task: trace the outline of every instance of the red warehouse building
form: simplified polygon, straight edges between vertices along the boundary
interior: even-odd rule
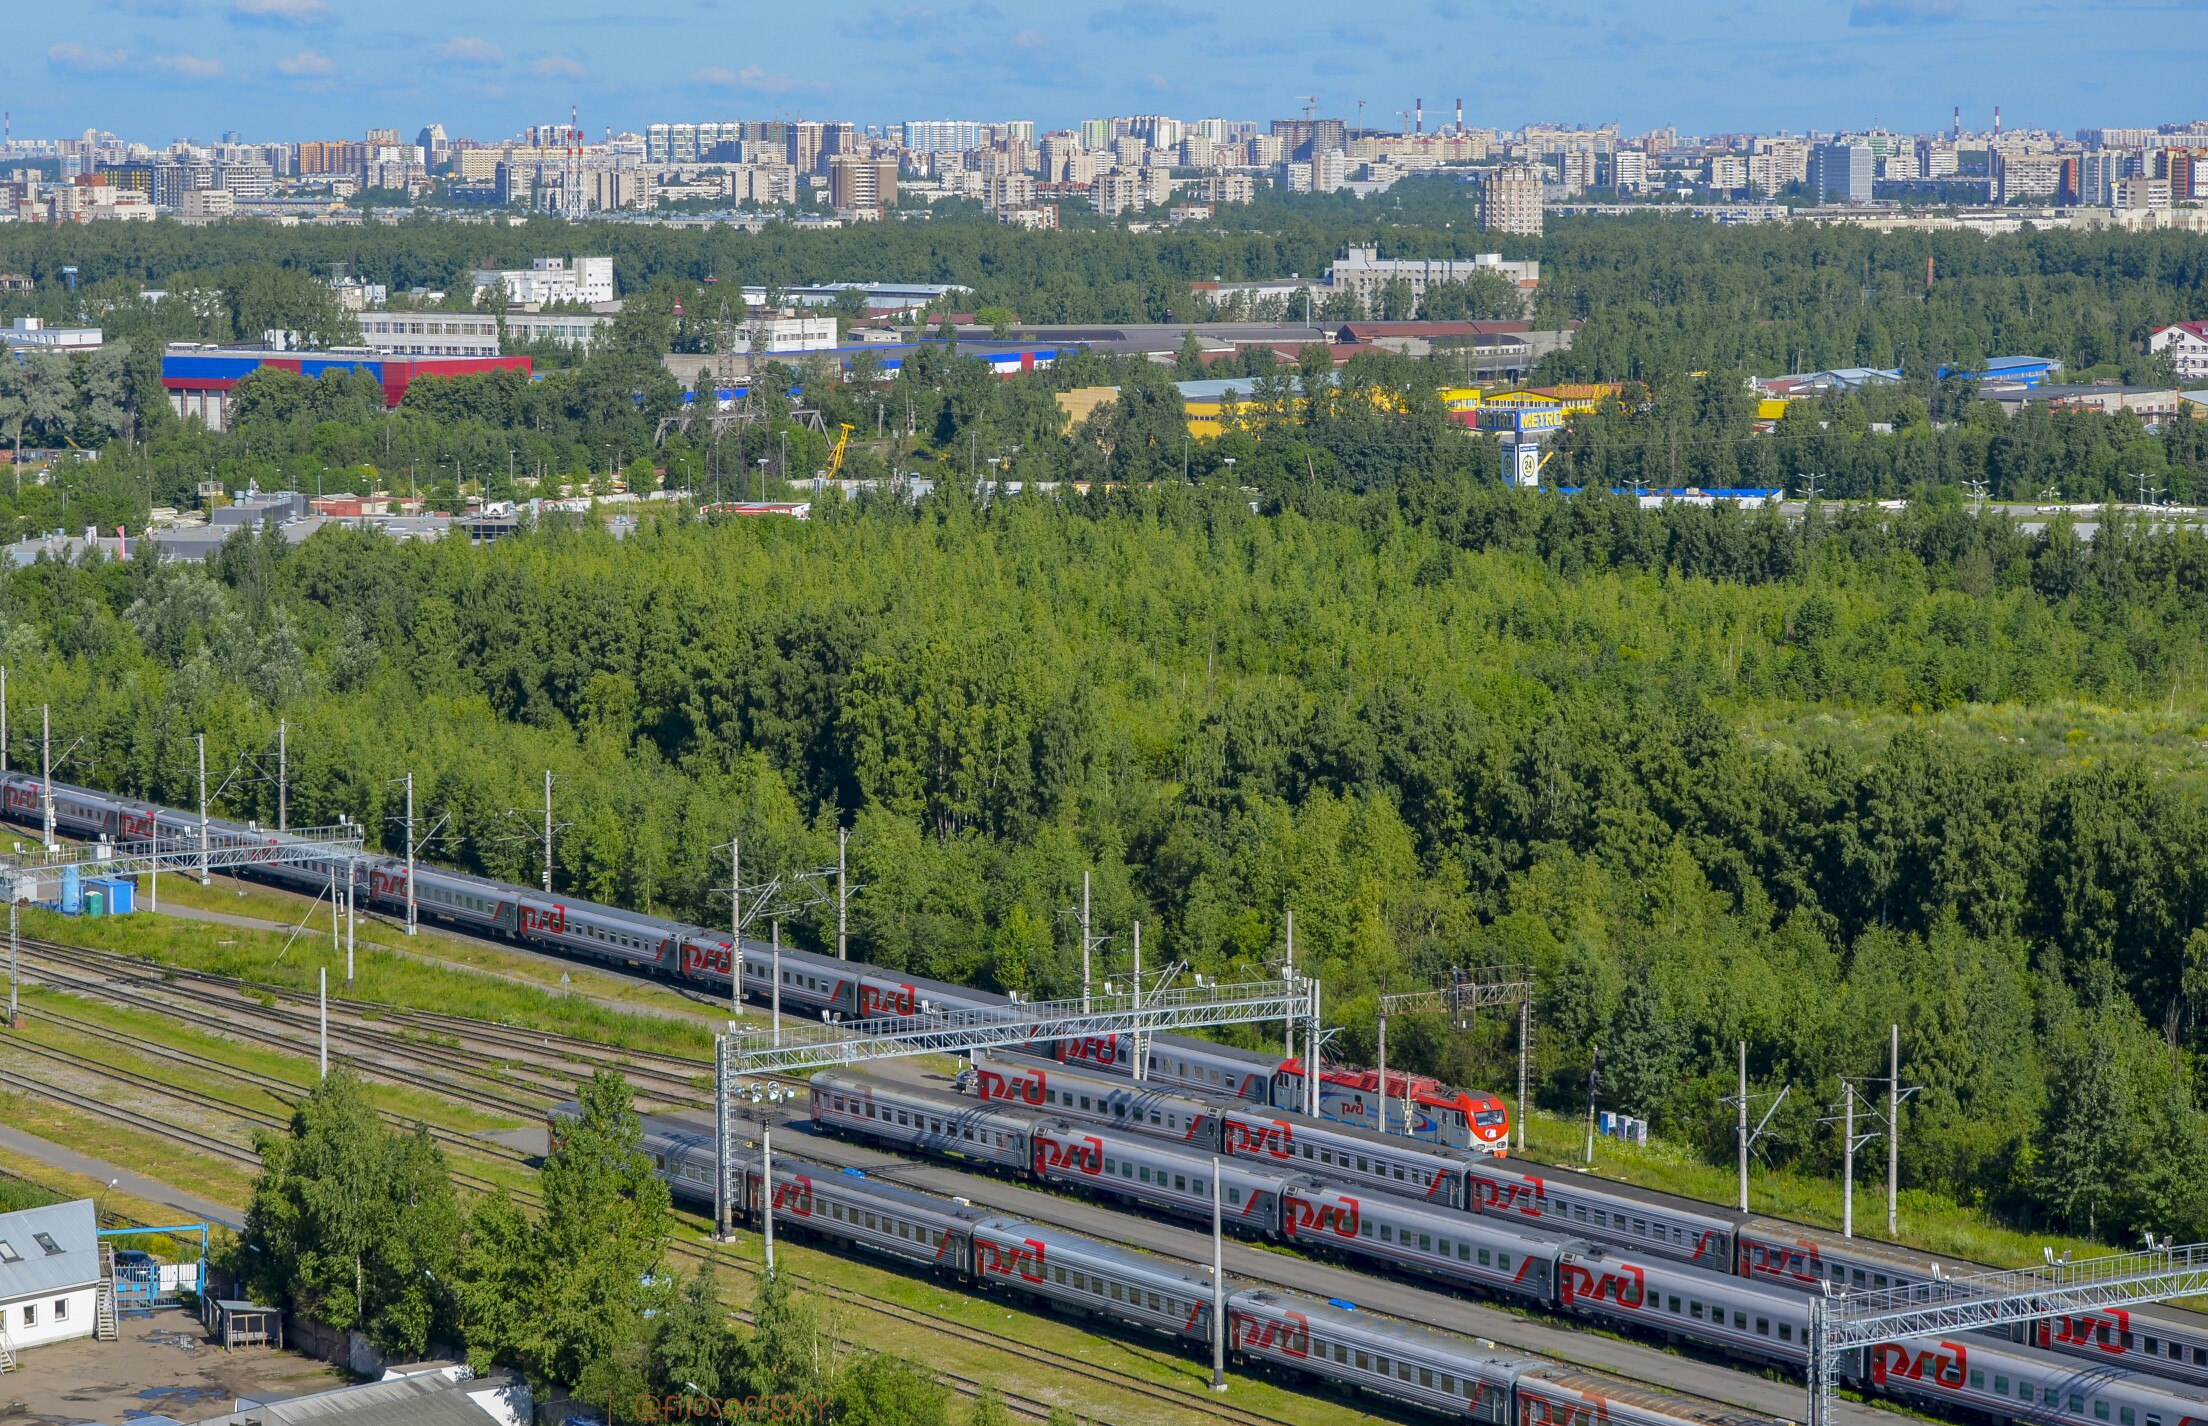
[[[366,351],[298,352],[172,343],[164,352],[161,379],[173,410],[181,418],[198,417],[211,431],[225,430],[231,392],[242,378],[264,367],[293,371],[311,379],[330,371],[365,371],[382,385],[386,407],[397,407],[411,381],[421,376],[461,376],[510,369],[529,377],[532,363],[526,356],[425,357],[382,357]]]

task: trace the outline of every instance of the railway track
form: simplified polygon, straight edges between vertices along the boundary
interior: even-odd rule
[[[1052,1353],[944,1318],[874,1299],[841,1285],[785,1269],[789,1277],[813,1296],[1047,1367],[1055,1374],[1079,1378],[1166,1405],[1249,1426],[1296,1426],[1290,1419],[1175,1390],[1128,1374],[1065,1359]],[[79,1110],[229,1162],[257,1170],[261,1161],[252,1148],[14,1070],[0,1068],[0,1086]],[[258,1128],[281,1128],[286,1122],[281,1116],[161,1082],[41,1045],[38,1051],[100,1073],[113,1080],[233,1116]],[[669,1246],[670,1255],[695,1266],[710,1261],[755,1280],[760,1269],[717,1253],[712,1246],[677,1238]],[[455,1172],[455,1181],[479,1192],[505,1192],[531,1207],[542,1207],[541,1194]],[[1054,1403],[999,1390],[1008,1405],[1038,1419],[1047,1417]],[[924,1363],[963,1395],[976,1396],[990,1384]],[[849,1346],[865,1347],[864,1339],[847,1336],[839,1339]],[[748,1311],[732,1314],[748,1320]]]

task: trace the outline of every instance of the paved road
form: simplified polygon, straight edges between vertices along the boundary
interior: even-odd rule
[[[1806,1390],[1797,1383],[1776,1381],[1450,1294],[1446,1290],[1380,1277],[1229,1238],[1223,1256],[1230,1275],[1274,1284],[1317,1297],[1343,1299],[1373,1310],[1498,1344],[1601,1370],[1614,1375],[1739,1406],[1776,1420],[1801,1421],[1807,1414]],[[1212,1249],[1208,1228],[1171,1219],[1160,1220],[816,1133],[799,1111],[785,1115],[775,1133],[777,1150],[833,1167],[855,1167],[893,1182],[1144,1249],[1208,1268]],[[1872,1426],[1895,1419],[1880,1408],[1842,1401],[1835,1418],[1846,1426]],[[702,1115],[690,1117],[709,1130],[711,1121]]]
[[[177,1208],[182,1219],[218,1223],[236,1229],[243,1227],[243,1216],[237,1210],[181,1191],[137,1171],[123,1168],[11,1127],[0,1125],[0,1145],[46,1164],[102,1182],[114,1181],[117,1188],[147,1201]]]

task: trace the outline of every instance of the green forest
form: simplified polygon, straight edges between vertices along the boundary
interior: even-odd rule
[[[934,477],[926,499],[817,500],[810,522],[697,520],[677,501],[618,540],[596,520],[551,513],[496,547],[398,544],[370,531],[236,537],[209,566],[42,561],[0,581],[0,644],[18,707],[51,704],[64,776],[175,802],[191,797],[192,733],[205,730],[231,813],[269,817],[277,720],[289,722],[295,816],[358,819],[392,846],[399,775],[414,772],[444,861],[526,883],[540,873],[511,816],[558,778],[557,883],[568,892],[714,923],[718,844],[741,834],[748,880],[832,862],[839,827],[852,833],[856,956],[1038,995],[1069,990],[1079,962],[1067,913],[1089,873],[1103,924],[1207,975],[1262,967],[1295,909],[1301,962],[1321,968],[1352,1057],[1369,1055],[1374,997],[1476,962],[1531,961],[1540,970],[1539,1096],[1570,1112],[1601,1045],[1604,1101],[1722,1157],[1736,1041],[1761,1086],[1793,1085],[1774,1156],[1831,1172],[1835,1137],[1815,1122],[1843,1076],[1877,1072],[1894,1022],[1912,1080],[1904,1181],[2010,1217],[2128,1242],[2142,1231],[2208,1237],[2208,1126],[2197,1083],[2208,1040],[2208,817],[2197,763],[2208,740],[2208,538],[2106,511],[2089,540],[2060,515],[2039,533],[1965,508],[1962,492],[2100,502],[2149,482],[2179,500],[2208,499],[2208,423],[1999,410],[1935,367],[2013,351],[2060,357],[2073,375],[2168,379],[2140,349],[2152,325],[2208,311],[2208,243],[2177,234],[1874,235],[1860,230],[1575,220],[1504,250],[1544,261],[1538,322],[1584,321],[1542,377],[1621,382],[1621,397],[1572,424],[1547,475],[1581,495],[1499,489],[1490,448],[1446,421],[1447,363],[1382,354],[1246,363],[1248,413],[1218,440],[1189,441],[1172,366],[1085,354],[1003,381],[942,340],[885,374],[800,364],[760,378],[760,422],[720,441],[656,433],[684,396],[657,358],[703,341],[707,285],[882,277],[962,282],[1030,321],[1185,317],[1191,278],[1317,272],[1343,242],[1438,255],[1483,247],[1451,185],[1404,184],[1384,202],[1260,205],[1240,228],[1026,235],[960,219],[821,233],[471,227],[420,220],[348,231],[146,225],[0,229],[0,264],[40,279],[24,307],[103,322],[113,343],[97,357],[0,364],[0,437],[97,452],[0,491],[0,516],[16,533],[143,521],[197,487],[421,490],[432,502],[664,484],[708,500],[802,488],[827,451],[793,402],[860,431],[845,473]],[[417,382],[393,411],[364,380],[256,374],[223,435],[172,419],[157,387],[160,343],[345,328],[321,280],[333,266],[404,288],[555,250],[614,252],[629,305],[598,350],[541,376]],[[1837,497],[1908,497],[1905,510],[1817,504],[1799,523],[1728,507],[1644,510],[1604,486],[1803,484]],[[1754,432],[1746,375],[1856,363],[1902,366],[1901,385],[1795,404],[1772,432]],[[1459,1036],[1407,1025],[1390,1053],[1467,1085],[1503,1082],[1501,1031]],[[1102,383],[1121,395],[1069,430],[1054,395]],[[802,917],[783,934],[819,946],[828,928]]]
[[[1897,517],[1670,509],[1440,482],[1263,508],[1218,487],[976,501],[950,486],[916,505],[869,499],[798,522],[650,520],[624,540],[576,519],[483,549],[329,530],[302,544],[240,534],[211,566],[42,562],[11,577],[0,600],[21,761],[25,707],[52,704],[62,776],[188,803],[199,729],[232,813],[272,817],[275,721],[288,720],[294,818],[357,817],[389,847],[408,770],[444,861],[528,883],[540,870],[513,820],[555,773],[562,889],[714,924],[725,862],[710,849],[742,835],[747,880],[833,863],[837,827],[851,829],[853,955],[942,977],[1047,995],[1074,987],[1079,967],[1068,911],[1091,873],[1101,925],[1205,974],[1255,970],[1278,954],[1283,910],[1296,910],[1299,962],[1320,968],[1353,1057],[1368,1054],[1375,994],[1425,984],[1459,964],[1529,960],[1540,968],[1539,1093],[1570,1111],[1600,1043],[1606,1104],[1651,1116],[1662,1134],[1728,1153],[1733,1042],[1746,1039],[1758,1082],[1794,1084],[1779,1156],[1821,1169],[1838,1149],[1812,1121],[1842,1075],[1876,1072],[1893,1022],[1914,1081],[1904,1179],[2038,1223],[2109,1235],[2208,1231],[2208,1129],[2193,1080],[2208,1037],[2208,820],[2196,767],[2208,726],[2208,539],[2112,521],[2083,542],[2061,521],[2039,536],[1934,497]],[[1474,1085],[1504,1082],[1504,1044],[1404,1026],[1390,1054]],[[791,943],[826,945],[833,923],[785,924]]]

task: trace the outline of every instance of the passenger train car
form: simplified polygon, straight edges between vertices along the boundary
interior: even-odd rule
[[[1208,1274],[1067,1232],[782,1154],[776,1156],[771,1194],[764,1180],[762,1155],[748,1147],[733,1154],[736,1216],[756,1224],[770,1201],[777,1233],[816,1239],[1072,1314],[1146,1332],[1201,1351],[1213,1338],[1214,1287]],[[1402,1404],[1444,1419],[1514,1426],[1778,1426],[1766,1419],[1506,1352],[1449,1334],[1381,1317],[1353,1306],[1229,1281],[1220,1287],[1226,1310],[1226,1349],[1238,1367]],[[642,1146],[677,1198],[710,1206],[716,1155],[711,1131],[683,1119],[642,1115]],[[571,1101],[550,1113],[554,1134],[579,1111]]]
[[[1235,1214],[1234,1159],[1096,1122],[1077,1124],[1050,1111],[1015,1108],[1003,1100],[983,1107],[966,1097],[839,1072],[815,1077],[812,1100],[815,1123],[856,1132],[900,1148],[927,1150],[935,1121],[961,1112],[987,1112],[1010,1133],[1024,1123],[1036,1178],[1132,1202],[1142,1210],[1188,1214],[1198,1202],[1208,1211],[1206,1172],[1217,1161],[1227,1203],[1226,1222],[1239,1231],[1317,1249],[1355,1262],[1474,1290],[1662,1340],[1687,1342],[1758,1367],[1806,1369],[1811,1295],[1798,1287],[1733,1273],[1724,1255],[1701,1265],[1577,1235],[1560,1219],[1553,1230],[1522,1227],[1494,1214],[1446,1210],[1391,1194],[1365,1194],[1337,1181],[1250,1165],[1271,1201],[1257,1214]],[[1952,1342],[1907,1344],[1917,1357],[1886,1355],[1871,1364],[1894,1379],[1879,1386],[1894,1395],[1957,1404],[1944,1377],[1911,1373],[1924,1352],[1972,1357],[2000,1376],[2015,1408],[2019,1383],[2112,1410],[2111,1426],[2176,1426],[2198,1414],[2174,1409],[2201,1396],[2190,1387],[2103,1359],[2086,1366],[2067,1356],[1992,1338],[1962,1337]],[[855,1118],[836,1103],[865,1092],[869,1111]],[[1852,1379],[1867,1375],[1860,1351],[1843,1370]],[[2045,1419],[2036,1406],[2024,1416]]]
[[[1009,1051],[977,1051],[971,1058],[971,1072],[959,1082],[979,1099],[1045,1109],[1254,1161],[1271,1161],[1387,1192],[1416,1197],[1451,1209],[1465,1206],[1466,1164],[1487,1161],[1488,1156],[1304,1115],[1294,1110],[1260,1107],[1121,1079],[1080,1066]]]
[[[1123,1083],[1109,1076],[1023,1054],[993,1051],[975,1054],[969,1082],[976,1096],[1172,1138],[1233,1154],[1289,1152],[1304,1169],[1328,1179],[1504,1220],[1538,1233],[1579,1237],[1796,1291],[1887,1289],[1984,1271],[1980,1265],[1723,1209],[1609,1180],[1546,1171],[1521,1159],[1512,1162],[1314,1121],[1283,1111],[1258,1112],[1226,1099]],[[2208,1384],[2208,1326],[2188,1312],[2111,1308],[2017,1328],[2012,1340],[2095,1361],[2109,1361],[2195,1384]]]
[[[411,893],[417,916],[431,922],[725,990],[737,955],[731,934],[420,864],[409,874],[402,858],[333,855],[237,868],[238,872],[313,895],[328,889],[334,877],[351,881],[354,897],[390,914],[404,913]],[[1010,1006],[1001,995],[872,966],[745,939],[740,952],[743,993],[806,1016],[855,1021],[948,1009],[988,1011]],[[1299,1062],[1163,1033],[1145,1038],[1148,1078],[1159,1084],[1204,1090],[1259,1104],[1296,1108],[1304,1102],[1304,1067]],[[197,847],[201,819],[195,814],[57,782],[50,784],[57,832],[75,839],[141,842],[157,836],[164,846]],[[1409,1124],[1390,1118],[1403,1135],[1502,1152],[1509,1132],[1508,1111],[1494,1095],[1461,1093],[1428,1079],[1390,1074],[1392,1092],[1416,1108]],[[1374,1123],[1376,1082],[1368,1072],[1322,1065],[1318,1078],[1322,1116]],[[1132,1041],[1105,1035],[1051,1047],[1052,1054],[1131,1078]],[[20,772],[0,774],[0,814],[23,825],[42,826],[43,780]],[[276,845],[285,835],[254,824],[208,819],[208,844],[224,850]]]
[[[1191,1344],[1209,1342],[1211,1285],[1207,1277],[1156,1258],[797,1157],[777,1155],[771,1201],[777,1232],[806,1234],[904,1264]],[[1353,1306],[1229,1282],[1226,1286],[1228,1346],[1238,1362],[1383,1397],[1445,1416],[1515,1426],[1771,1426],[1762,1419],[1484,1347],[1448,1334],[1376,1317]],[[2087,1367],[2060,1356],[1994,1340],[1923,1338],[1858,1354],[1843,1369],[1851,1384],[1927,1409],[2043,1426],[2208,1426],[2199,1393],[2110,1363]],[[1551,1272],[1551,1303],[1560,1311],[1657,1337],[1699,1343],[1752,1362],[1800,1371],[1806,1359],[1807,1296],[1796,1292],[1579,1243],[1542,1242],[1512,1232]],[[715,1157],[711,1131],[683,1120],[643,1115],[643,1147],[678,1198],[711,1204]],[[755,1223],[769,1198],[759,1153],[747,1148],[734,1152],[736,1215]],[[1424,1215],[1430,1234],[1446,1221],[1493,1233],[1481,1220],[1398,1202],[1392,1213]],[[552,1111],[554,1132],[577,1112],[572,1102]],[[1338,1195],[1328,1216],[1338,1225],[1344,1208]],[[1388,1218],[1400,1243],[1406,1218]],[[1099,1127],[1099,1141],[1127,1137]]]

